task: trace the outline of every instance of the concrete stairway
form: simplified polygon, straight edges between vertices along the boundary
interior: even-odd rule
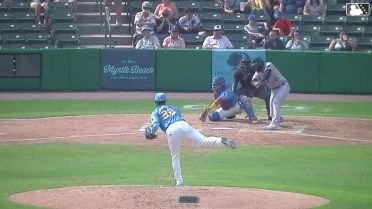
[[[105,47],[104,30],[104,23],[105,19],[104,14],[104,6],[102,6],[102,15],[101,17],[100,6],[101,8],[100,0],[78,0],[77,18],[76,22],[78,26],[80,38],[80,46],[87,48],[100,48]],[[126,11],[126,1],[124,1],[123,4],[122,16],[123,24],[122,26],[115,26],[112,22],[111,26],[112,32],[111,45],[115,45],[115,48],[132,48],[131,43],[131,29],[129,25],[129,15]],[[110,44],[109,42],[108,29],[106,42],[108,48]],[[114,16],[115,14],[112,8],[111,16],[113,21],[115,20]]]

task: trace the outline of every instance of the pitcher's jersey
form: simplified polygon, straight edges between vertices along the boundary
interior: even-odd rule
[[[235,104],[239,101],[239,97],[231,90],[232,89],[226,86],[223,90],[219,91],[222,93],[215,93],[214,96],[215,99],[220,98],[223,100],[220,105],[223,110],[227,110],[235,106]]]
[[[262,82],[262,81],[265,77],[270,69],[271,69],[270,77],[266,80],[268,80],[267,85],[270,89],[275,89],[280,86],[284,84],[283,83],[287,82],[287,81],[284,77],[274,65],[270,62],[266,62],[264,71],[262,72],[256,72],[253,77],[254,80],[254,78],[258,78],[258,80]]]
[[[151,114],[151,125],[154,126],[154,124],[158,123],[161,130],[165,132],[168,127],[175,122],[183,120],[182,116],[178,108],[173,106],[165,105],[160,105],[162,106],[158,106]]]

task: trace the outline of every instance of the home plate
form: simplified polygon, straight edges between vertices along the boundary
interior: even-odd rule
[[[223,127],[214,127],[210,129],[214,130],[233,130],[233,128]]]

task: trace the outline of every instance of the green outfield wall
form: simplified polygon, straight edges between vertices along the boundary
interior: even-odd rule
[[[42,50],[0,50],[0,90],[4,91],[11,90],[73,91],[95,91],[101,89],[101,49],[44,49]],[[266,60],[274,63],[290,83],[292,93],[323,93],[372,94],[372,89],[372,57],[372,53],[312,52],[276,51],[266,51]],[[164,91],[211,91],[212,57],[218,51],[194,49],[181,50],[162,49],[156,51],[156,62],[155,77],[150,82],[155,81],[155,90]],[[124,73],[123,69],[119,68],[117,73]],[[39,54],[40,60],[39,66],[36,60]],[[140,51],[134,56],[143,56]],[[133,76],[122,74],[126,76],[131,80]],[[11,69],[16,66],[16,73]],[[139,73],[137,77],[142,78]],[[126,60],[123,53],[123,60]]]
[[[190,49],[186,50],[177,50],[171,49],[169,50],[163,49],[157,51],[156,84],[156,90],[183,91],[207,91],[211,89],[211,68],[212,50],[194,50]]]

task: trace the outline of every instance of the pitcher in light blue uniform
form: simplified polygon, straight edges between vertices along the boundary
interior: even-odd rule
[[[230,148],[235,149],[236,146],[233,141],[225,137],[207,137],[202,134],[198,131],[189,125],[183,118],[180,111],[178,107],[167,105],[166,102],[166,98],[164,93],[157,93],[155,96],[155,102],[156,106],[155,110],[151,114],[151,131],[154,135],[156,133],[159,127],[166,135],[169,149],[171,153],[172,161],[172,165],[174,173],[174,177],[177,186],[183,186],[183,178],[181,173],[180,156],[181,144],[183,140],[189,140],[193,141],[198,144],[203,145],[225,145]]]

